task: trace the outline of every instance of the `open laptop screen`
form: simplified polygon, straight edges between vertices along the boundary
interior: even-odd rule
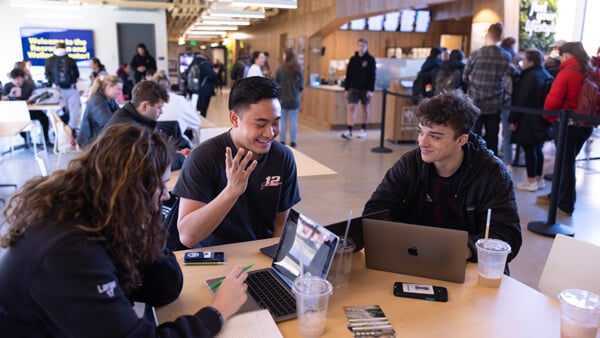
[[[291,283],[300,275],[302,269],[303,273],[307,273],[324,278],[326,278],[339,240],[338,236],[328,230],[295,210],[291,209],[284,228],[276,256],[273,262],[272,267],[287,284],[291,287]]]

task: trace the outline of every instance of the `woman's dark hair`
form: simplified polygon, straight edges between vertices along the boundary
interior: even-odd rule
[[[279,96],[280,87],[274,80],[264,77],[256,76],[242,79],[235,82],[231,90],[229,98],[229,109],[234,111],[241,116],[248,108],[251,104],[255,104],[264,99],[277,99]]]
[[[543,53],[537,49],[533,48],[528,48],[524,53],[525,58],[536,66],[540,66],[543,64],[544,58]]]
[[[430,126],[434,124],[447,126],[451,128],[455,131],[455,137],[457,138],[461,135],[469,133],[473,126],[480,112],[479,108],[477,108],[469,97],[465,94],[455,91],[444,92],[430,99],[422,101],[418,106],[415,114],[420,123],[426,126]]]
[[[301,70],[300,65],[299,65],[295,51],[291,48],[286,48],[285,51],[285,61],[283,65],[283,67],[284,67],[290,70],[295,75],[300,74]]]
[[[463,60],[465,56],[463,51],[459,49],[454,49],[450,52],[449,59],[449,60],[456,61],[463,61]]]
[[[560,56],[564,53],[568,53],[572,55],[577,61],[580,66],[583,73],[589,72],[592,68],[590,64],[590,59],[581,42],[567,42],[560,47],[559,50]]]
[[[250,62],[252,63],[250,64],[254,64],[256,59],[258,59],[261,53],[264,55],[264,52],[260,51],[254,51],[251,56]]]
[[[155,201],[155,195],[164,188],[163,175],[170,166],[169,149],[161,134],[129,124],[119,124],[109,127],[75,159],[71,161],[67,169],[55,171],[49,176],[33,178],[24,184],[10,200],[4,212],[7,232],[0,236],[0,247],[6,248],[12,246],[30,229],[37,227],[52,227],[69,224],[89,234],[91,240],[100,240],[106,242],[106,248],[117,268],[120,282],[126,292],[133,290],[141,283],[140,268],[155,260],[165,247],[166,231],[161,224],[162,218],[160,201]]]

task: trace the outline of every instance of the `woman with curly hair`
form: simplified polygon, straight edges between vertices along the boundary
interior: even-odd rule
[[[132,307],[132,301],[140,301],[152,306],[164,305],[176,299],[182,288],[183,276],[174,255],[165,249],[166,231],[161,224],[161,202],[169,197],[165,185],[170,176],[169,148],[162,136],[147,129],[125,124],[110,127],[64,170],[59,170],[48,176],[32,178],[12,197],[4,212],[5,219],[0,237],[0,289],[5,291],[0,294],[0,332],[11,337],[37,336],[86,337],[164,336],[209,337],[217,333],[226,319],[236,312],[246,299],[245,274],[238,265],[226,278],[209,306],[195,313],[156,327],[154,323],[138,317]]]

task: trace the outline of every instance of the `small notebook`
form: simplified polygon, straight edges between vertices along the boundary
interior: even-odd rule
[[[267,309],[239,314],[232,317],[227,320],[216,338],[254,338],[258,337],[265,338],[284,338],[268,310]]]
[[[361,337],[365,338],[370,337],[380,337],[395,338],[395,331],[379,305],[368,305],[364,306],[344,306],[344,311],[349,322],[348,328],[352,333],[354,337]]]

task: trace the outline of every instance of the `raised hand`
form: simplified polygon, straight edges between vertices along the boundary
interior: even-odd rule
[[[231,147],[226,147],[226,157],[225,161],[226,167],[226,174],[228,182],[226,189],[230,190],[230,192],[238,196],[244,193],[247,187],[248,179],[250,175],[257,165],[257,161],[252,159],[253,153],[242,148],[241,147],[233,158]]]

